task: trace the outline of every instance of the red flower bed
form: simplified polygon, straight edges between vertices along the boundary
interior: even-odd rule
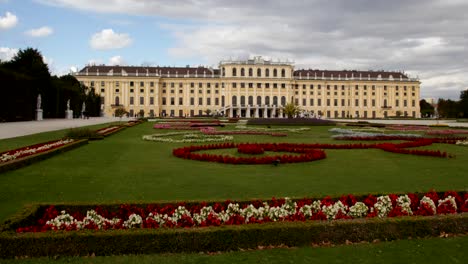
[[[63,230],[67,231],[88,229],[93,230],[151,228],[185,228],[260,223],[287,221],[308,221],[365,218],[380,218],[404,216],[430,216],[434,215],[464,213],[468,212],[468,193],[451,191],[439,194],[432,191],[425,194],[418,194],[410,193],[401,195],[393,194],[378,196],[371,195],[356,197],[350,194],[344,195],[337,199],[328,196],[317,200],[306,198],[294,200],[287,198],[278,199],[274,198],[268,201],[257,200],[238,202],[228,200],[224,202],[177,203],[163,204],[134,205],[122,204],[116,209],[109,209],[114,207],[102,207],[74,209],[70,210],[63,206],[58,207],[50,206],[44,209],[32,226],[21,226],[15,230],[19,233],[28,232],[44,232],[54,230]],[[382,201],[392,201],[389,203],[382,203]]]
[[[195,152],[204,150],[221,149],[235,148],[243,144],[229,143],[223,143],[217,144],[192,146],[179,148],[173,150],[173,155],[180,158],[230,164],[272,164],[276,162],[287,163],[291,163],[306,162],[323,159],[326,157],[324,151],[311,148],[302,148],[297,146],[300,144],[277,143],[269,143],[261,144],[247,143],[251,145],[256,145],[265,151],[278,152],[286,152],[299,153],[299,155],[291,155],[287,154],[270,156],[254,157],[237,157],[226,155],[222,155],[202,153],[193,153]]]
[[[440,139],[420,139],[417,140],[399,143],[381,143],[365,144],[361,143],[351,144],[317,144],[273,143],[227,143],[193,146],[178,148],[173,150],[173,155],[180,158],[204,161],[232,164],[257,164],[286,163],[307,162],[326,158],[325,153],[321,149],[369,149],[373,148],[395,153],[446,158],[455,156],[436,150],[412,150],[406,149],[415,147],[428,146],[435,142],[440,142]],[[250,145],[252,149],[254,145],[266,151],[302,153],[299,155],[280,155],[260,157],[237,157],[226,155],[211,154],[205,153],[201,154],[195,152],[204,150],[236,148],[240,145],[246,144]]]
[[[239,144],[237,147],[238,154],[239,153],[246,154],[250,154],[255,155],[264,154],[264,149],[260,146],[256,144]]]
[[[451,129],[447,129],[445,130],[432,130],[426,131],[426,134],[429,135],[449,135],[464,134],[468,134],[468,130],[459,130]]]

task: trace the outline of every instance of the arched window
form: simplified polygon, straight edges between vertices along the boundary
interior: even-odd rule
[[[257,77],[261,77],[261,69],[259,69],[261,68],[257,69]]]
[[[249,68],[248,72],[249,70],[249,77],[252,77],[253,76],[253,72],[252,68]]]
[[[257,105],[261,105],[262,104],[262,100],[261,96],[257,96]]]
[[[224,94],[221,98],[221,106],[224,107],[225,105],[225,98]]]
[[[237,97],[236,96],[232,96],[232,104],[233,106],[237,105]]]
[[[265,104],[268,105],[270,104],[270,98],[271,97],[267,96],[265,98]]]
[[[241,105],[245,105],[245,96],[241,96],[240,99],[240,103]]]
[[[248,99],[248,103],[249,105],[253,105],[253,96],[249,96]]]
[[[241,68],[241,71],[240,76],[245,76],[245,69],[243,68]]]
[[[283,68],[281,71],[281,77],[285,77],[285,71]]]
[[[273,105],[276,105],[277,107],[278,103],[278,97],[277,96],[273,96]]]
[[[277,77],[277,69],[273,69],[273,77]]]
[[[116,106],[120,105],[120,103],[119,96],[116,96],[115,99],[115,104]]]
[[[269,75],[269,70],[268,67],[265,71],[265,77],[269,77],[270,73]]]
[[[237,76],[237,70],[238,69],[234,68],[232,70],[232,76],[235,76],[233,77]]]
[[[287,97],[283,96],[281,98],[281,105],[284,106],[286,105],[286,98]]]

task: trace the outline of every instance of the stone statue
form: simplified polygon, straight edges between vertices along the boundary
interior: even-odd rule
[[[85,112],[86,108],[86,106],[85,102],[83,102],[82,107],[82,112]]]
[[[68,99],[67,102],[67,110],[70,110],[70,99]]]
[[[41,109],[41,94],[39,94],[37,98],[37,109]]]

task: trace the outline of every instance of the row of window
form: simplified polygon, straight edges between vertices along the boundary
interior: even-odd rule
[[[252,68],[248,68],[247,73],[246,75],[246,72],[245,68],[240,68],[240,72],[239,76],[244,77],[244,76],[253,77],[253,74],[254,72]],[[232,75],[233,77],[237,77],[238,75],[237,68],[235,67],[233,68],[232,69]],[[256,72],[257,73],[255,77],[262,77],[262,69],[260,68],[258,68]],[[270,69],[266,68],[268,69],[265,69],[264,74],[265,77],[270,77]],[[277,69],[273,69],[272,74],[273,72],[273,77],[278,77],[278,71]],[[286,71],[283,69],[281,69],[281,77],[286,77]],[[225,69],[223,66],[222,71],[222,75],[225,76]]]

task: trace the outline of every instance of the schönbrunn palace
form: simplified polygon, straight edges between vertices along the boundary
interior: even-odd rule
[[[398,115],[412,117],[420,117],[419,101],[420,91],[420,83],[418,79],[412,78],[401,72],[375,71],[336,71],[303,69],[295,71],[293,63],[265,60],[260,57],[243,61],[221,61],[218,69],[199,67],[145,67],[123,66],[87,66],[73,75],[87,87],[93,88],[101,95],[103,114],[111,117],[117,107],[124,107],[131,116],[142,114],[146,116],[176,116],[187,117],[205,114],[206,110],[219,113],[229,117],[250,117],[254,118],[285,117],[281,107],[287,103],[294,102],[309,115],[327,118],[382,118]]]

